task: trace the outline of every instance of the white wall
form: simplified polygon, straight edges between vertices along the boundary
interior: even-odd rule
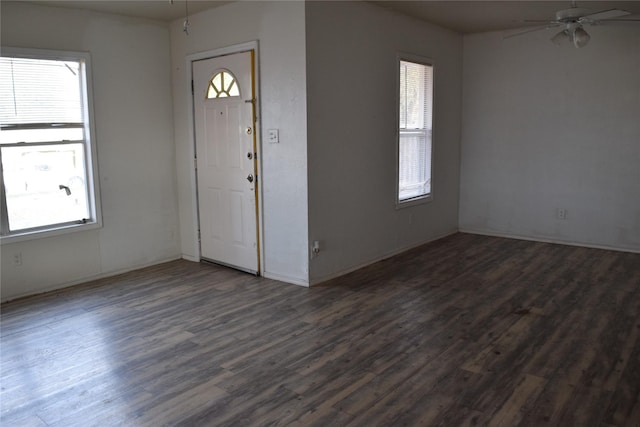
[[[193,141],[189,139],[187,112],[191,107],[188,100],[186,57],[191,54],[208,51],[255,40],[259,41],[260,92],[259,103],[262,117],[260,121],[263,142],[266,129],[280,129],[280,144],[263,144],[259,157],[262,166],[264,251],[263,272],[265,276],[303,285],[308,283],[307,232],[307,165],[306,114],[304,2],[238,2],[219,7],[191,16],[190,36],[182,32],[182,19],[171,24],[172,76],[180,218],[181,244],[183,255],[190,259],[199,257],[196,236],[196,204],[193,177]]]
[[[464,76],[462,162],[460,206],[460,229],[468,231],[640,251],[640,29],[634,27],[603,26],[589,28],[592,38],[588,46],[581,49],[554,46],[548,39],[553,33],[544,31],[505,40],[500,33],[469,35],[464,37]],[[556,219],[556,208],[567,209],[567,220]]]
[[[461,95],[462,35],[362,2],[307,2],[307,63],[309,194],[309,241],[321,240],[321,252],[310,261],[310,279],[313,284],[457,230],[459,187],[459,160]],[[397,55],[400,51],[430,58],[435,62],[434,107],[433,202],[396,210],[396,179]]]
[[[75,10],[2,2],[1,35],[2,46],[65,50],[89,51],[92,55],[95,120],[104,227],[98,230],[79,232],[62,236],[2,245],[1,250],[2,265],[1,288],[2,300],[40,292],[99,277],[179,257],[179,239],[170,84],[169,32],[166,24],[157,22]],[[23,265],[13,266],[13,254],[22,252]]]

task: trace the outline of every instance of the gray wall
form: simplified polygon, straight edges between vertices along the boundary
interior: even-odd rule
[[[1,292],[2,300],[39,292],[180,257],[178,242],[178,220],[170,84],[169,32],[165,23],[68,9],[2,2],[1,45],[45,49],[89,51],[92,57],[95,122],[104,228],[47,238],[2,245],[1,252],[2,263]],[[22,253],[23,264],[17,267],[12,261],[14,253]]]
[[[628,26],[589,27],[592,38],[588,46],[581,49],[556,46],[548,41],[552,33],[545,31],[504,40],[501,33],[469,35],[464,37],[464,68],[463,127],[460,206],[460,229],[467,231],[639,251],[640,245],[640,28]],[[567,209],[567,219],[557,219],[557,208]]]
[[[307,163],[305,60],[304,2],[236,2],[191,16],[191,33],[187,37],[182,30],[182,19],[171,24],[172,77],[180,218],[182,254],[189,259],[198,259],[199,253],[196,235],[197,226],[195,189],[193,178],[193,142],[189,137],[187,112],[189,107],[187,79],[188,73],[185,69],[185,59],[190,54],[209,51],[255,40],[259,41],[260,92],[259,96],[260,114],[258,123],[263,143],[259,158],[262,167],[259,179],[262,186],[263,228],[263,274],[268,277],[303,285],[308,285],[307,218]],[[267,129],[279,129],[280,144],[267,144],[264,135]]]
[[[459,34],[412,19],[363,2],[309,2],[306,8],[309,214],[309,241],[321,240],[321,252],[310,260],[310,279],[313,284],[457,230],[458,206],[462,52],[462,38]],[[435,64],[434,112],[433,202],[397,210],[395,204],[397,85],[397,55],[400,51],[432,58]]]
[[[280,128],[281,144],[262,145],[264,251],[265,275],[303,285],[322,281],[460,229],[466,231],[640,251],[640,30],[632,27],[593,27],[591,43],[585,49],[559,48],[549,43],[546,31],[503,41],[501,32],[465,36],[362,2],[238,2],[191,16],[191,36],[182,33],[182,19],[170,24],[104,14],[8,2],[2,5],[2,45],[92,52],[98,154],[104,228],[2,246],[1,298],[5,300],[184,256],[197,258],[195,203],[187,119],[186,55],[259,39],[260,53],[262,130]],[[431,58],[435,65],[433,202],[396,210],[396,56],[400,51]],[[320,239],[322,251],[313,258],[308,243]],[[567,209],[567,220],[556,219],[556,208]],[[23,266],[13,265],[13,254],[22,252]]]

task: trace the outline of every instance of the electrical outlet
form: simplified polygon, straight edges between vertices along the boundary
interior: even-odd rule
[[[315,258],[320,253],[321,247],[321,242],[317,240],[315,240],[312,242],[311,249],[311,258]]]
[[[277,129],[268,129],[267,134],[267,140],[268,142],[273,144],[275,143],[279,143],[279,130]]]
[[[22,260],[22,253],[20,252],[13,254],[13,265],[16,266],[21,266],[23,261]]]
[[[567,209],[563,208],[557,208],[557,212],[556,213],[557,219],[564,220],[566,220],[568,214]]]

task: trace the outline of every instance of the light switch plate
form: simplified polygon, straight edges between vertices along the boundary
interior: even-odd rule
[[[268,129],[267,132],[267,139],[269,143],[279,143],[279,130],[277,129]]]

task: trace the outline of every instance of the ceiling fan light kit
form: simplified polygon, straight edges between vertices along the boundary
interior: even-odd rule
[[[552,37],[551,40],[553,43],[559,46],[563,46],[565,44],[569,41],[571,37],[568,30],[562,30]]]
[[[576,48],[581,48],[585,46],[586,46],[590,39],[590,35],[581,27],[579,27],[574,30],[573,35],[573,43]]]
[[[569,42],[573,44],[576,48],[581,48],[587,45],[591,37],[581,26],[574,26],[573,28],[569,28],[562,30],[552,37],[551,40],[553,43],[559,46],[563,46]]]

